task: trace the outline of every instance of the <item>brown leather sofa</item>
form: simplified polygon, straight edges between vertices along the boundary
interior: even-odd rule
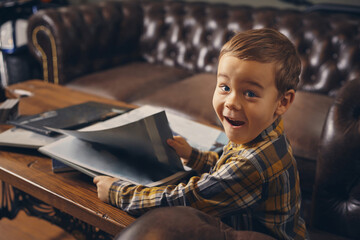
[[[360,48],[360,16],[355,14],[320,11],[303,12],[289,9],[259,8],[199,2],[164,1],[132,1],[128,2],[102,2],[95,4],[43,10],[32,16],[29,21],[28,36],[30,50],[42,65],[44,80],[99,95],[140,105],[149,104],[165,107],[171,111],[201,122],[220,126],[211,105],[211,100],[216,80],[217,59],[220,48],[235,32],[254,28],[269,27],[276,28],[290,38],[297,48],[302,60],[301,82],[293,105],[284,117],[286,131],[298,163],[303,197],[303,214],[309,227],[311,239],[338,239],[347,238],[360,239],[360,140],[359,114]]]

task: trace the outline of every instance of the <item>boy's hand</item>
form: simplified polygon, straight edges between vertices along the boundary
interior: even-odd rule
[[[179,136],[174,136],[174,138],[172,139],[168,139],[167,141],[168,145],[172,147],[180,157],[185,165],[190,157],[192,150],[192,148],[183,137]]]
[[[98,198],[102,201],[108,203],[109,201],[109,190],[113,182],[117,181],[119,179],[115,178],[106,176],[96,176],[93,180],[94,184],[98,185],[97,186]]]

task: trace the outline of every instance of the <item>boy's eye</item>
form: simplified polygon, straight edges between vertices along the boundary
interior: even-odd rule
[[[250,98],[256,97],[256,94],[252,91],[247,91],[243,94],[247,97],[251,97]]]
[[[224,86],[220,86],[221,89],[226,92],[230,91],[230,88],[226,85],[222,85]]]

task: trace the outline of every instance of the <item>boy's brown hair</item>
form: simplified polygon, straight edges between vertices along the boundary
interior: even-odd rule
[[[296,89],[299,82],[299,77],[301,70],[301,62],[295,47],[286,36],[274,29],[267,28],[250,30],[236,34],[222,47],[219,58],[220,59],[224,54],[236,57],[243,60],[255,61],[265,63],[275,62],[276,66],[275,73],[275,83],[280,95],[291,89],[297,90]]]

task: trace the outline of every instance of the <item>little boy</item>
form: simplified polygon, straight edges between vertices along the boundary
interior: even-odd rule
[[[185,164],[197,171],[200,175],[192,178],[185,184],[172,185],[148,188],[143,186],[137,186],[124,181],[103,176],[96,177],[93,182],[97,185],[99,198],[132,214],[141,214],[150,209],[163,206],[191,206],[211,215],[221,218],[224,222],[236,229],[250,230],[265,233],[278,239],[304,239],[307,235],[304,221],[300,216],[301,197],[297,167],[291,148],[284,134],[282,116],[293,102],[301,68],[300,60],[293,45],[284,35],[272,29],[248,30],[236,35],[224,45],[220,53],[217,77],[217,84],[213,97],[213,106],[229,140],[220,158],[215,152],[202,152],[192,148],[181,136],[168,140],[168,144],[174,148]]]

